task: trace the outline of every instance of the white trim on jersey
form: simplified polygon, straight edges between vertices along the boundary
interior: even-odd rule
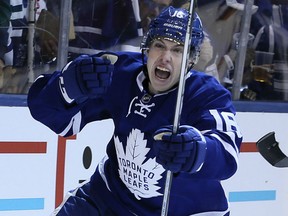
[[[73,134],[78,134],[76,133],[80,132],[80,125],[82,117],[81,112],[80,110],[78,113],[71,118],[71,120],[68,125],[59,135],[61,136],[65,136],[72,127]]]
[[[74,28],[75,32],[79,32],[92,33],[101,35],[102,33],[102,29],[98,28],[91,27],[87,26],[74,26]]]
[[[85,184],[89,182],[89,180],[85,180],[87,181],[82,182],[77,188],[73,190],[68,192],[65,196],[62,202],[50,215],[51,216],[56,216],[62,208],[66,202],[70,197],[75,196],[80,187],[81,187]]]
[[[13,28],[13,32],[12,30],[10,38],[11,37],[21,37],[23,33],[23,29],[17,29]]]
[[[268,52],[274,53],[272,52],[274,52],[274,44],[275,40],[274,31],[272,25],[269,25],[269,48]],[[265,26],[262,26],[258,31],[254,40],[253,45],[253,49],[257,49],[258,44],[264,31]]]
[[[106,186],[109,191],[111,191],[109,186],[107,180],[105,173],[104,166],[105,168],[105,163],[108,159],[108,155],[105,155],[101,160],[98,165],[98,170],[100,175]]]
[[[25,17],[25,14],[24,16],[23,11],[18,11],[16,12],[12,12],[11,15],[10,20],[24,19],[22,18]]]
[[[234,158],[236,162],[237,166],[238,164],[238,159],[237,150],[236,152],[235,148],[232,147],[230,143],[227,142],[222,139],[216,134],[212,134],[210,135],[216,138],[216,139],[220,141],[226,151],[230,153]],[[238,151],[238,148],[237,149]]]

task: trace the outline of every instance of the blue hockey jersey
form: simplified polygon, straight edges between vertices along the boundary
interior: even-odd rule
[[[92,189],[91,196],[99,197],[106,202],[110,209],[118,215],[160,215],[164,192],[166,172],[162,166],[156,162],[153,150],[153,133],[162,126],[173,124],[175,106],[177,95],[177,87],[167,92],[155,95],[148,94],[144,82],[145,78],[141,53],[118,52],[118,60],[115,64],[112,83],[107,92],[102,98],[90,99],[80,104],[67,104],[62,97],[59,87],[59,80],[60,72],[42,75],[33,84],[28,95],[28,105],[32,115],[35,119],[46,125],[58,134],[68,136],[78,133],[89,122],[105,119],[113,119],[115,127],[114,134],[107,146],[107,155],[98,166],[89,183]],[[181,125],[187,124],[197,128],[202,132],[207,142],[207,152],[205,162],[199,172],[193,174],[187,173],[178,173],[174,175],[170,196],[169,215],[178,216],[196,215],[200,213],[207,213],[202,215],[225,215],[229,210],[228,203],[223,189],[221,185],[221,181],[229,178],[236,172],[238,164],[238,157],[242,136],[235,120],[235,112],[231,99],[230,93],[212,77],[200,72],[191,70],[187,75],[185,87],[184,99],[180,122]]]

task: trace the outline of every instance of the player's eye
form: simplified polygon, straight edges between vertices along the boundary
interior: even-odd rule
[[[181,47],[175,47],[177,48],[173,48],[172,51],[176,54],[182,54],[183,52],[183,48]]]
[[[155,42],[154,45],[155,48],[160,49],[165,49],[165,47],[162,43],[158,42]]]

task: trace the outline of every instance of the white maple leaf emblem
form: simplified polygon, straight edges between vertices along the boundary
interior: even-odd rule
[[[118,137],[114,137],[116,150],[117,151],[119,170],[119,175],[122,181],[138,200],[142,198],[149,198],[158,196],[163,195],[156,191],[161,187],[157,186],[158,180],[162,178],[162,174],[165,170],[161,165],[156,162],[155,158],[150,158],[144,163],[146,156],[150,149],[146,147],[147,142],[144,138],[144,134],[139,130],[133,128],[127,139],[126,151],[124,152],[123,146]]]

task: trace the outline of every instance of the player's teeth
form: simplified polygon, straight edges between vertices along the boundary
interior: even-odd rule
[[[164,71],[170,72],[169,71],[169,70],[163,67],[159,67],[158,65],[157,69]]]

